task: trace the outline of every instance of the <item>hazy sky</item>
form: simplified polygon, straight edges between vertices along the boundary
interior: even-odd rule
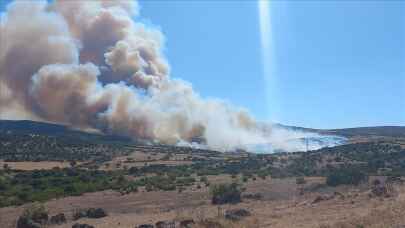
[[[273,41],[273,60],[267,63],[273,68],[271,77],[275,77],[271,101],[275,107],[268,107],[265,94],[265,89],[270,89],[263,78],[261,55],[259,23],[257,1],[174,1],[141,1],[141,15],[150,20],[152,24],[160,26],[167,39],[167,48],[166,53],[172,66],[172,75],[192,82],[196,90],[204,96],[220,97],[238,105],[246,107],[260,119],[272,119],[287,124],[321,128],[332,128],[377,125],[405,125],[405,1],[328,1],[324,2],[286,1],[271,1],[270,6],[271,34]]]
[[[141,20],[161,28],[166,37],[166,48],[165,53],[171,65],[172,77],[181,78],[192,83],[196,91],[205,97],[215,97],[227,100],[233,104],[247,108],[253,115],[262,120],[271,120],[287,124],[318,128],[336,128],[375,125],[405,125],[405,1],[328,1],[324,2],[286,1],[271,1],[270,6],[270,18],[272,45],[271,52],[272,60],[265,62],[271,70],[272,85],[267,85],[263,73],[259,23],[258,4],[255,0],[223,1],[155,1],[140,1],[141,9]],[[270,99],[266,99],[267,90],[272,90]]]

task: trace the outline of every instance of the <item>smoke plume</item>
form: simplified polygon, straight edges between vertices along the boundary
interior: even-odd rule
[[[190,143],[195,139],[204,139],[208,147],[221,150],[243,148],[248,145],[276,142],[282,148],[282,143],[273,138],[271,133],[262,131],[257,127],[257,122],[244,110],[230,105],[220,100],[203,99],[195,92],[190,84],[182,80],[170,78],[170,67],[161,51],[164,44],[164,37],[161,32],[136,21],[139,11],[138,3],[134,1],[106,0],[79,1],[57,0],[50,3],[43,1],[16,1],[9,4],[5,12],[1,15],[0,34],[0,118],[20,118],[47,121],[65,124],[73,127],[98,129],[103,132],[117,134],[169,144]]]

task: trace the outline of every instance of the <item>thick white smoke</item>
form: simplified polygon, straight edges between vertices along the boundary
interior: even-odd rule
[[[153,29],[133,20],[138,14],[138,4],[134,1],[113,1],[105,0],[79,1],[59,0],[49,3],[45,1],[16,1],[8,5],[5,13],[1,15],[0,32],[0,118],[25,118],[61,123],[81,128],[94,128],[106,132],[172,144],[190,142],[195,138],[204,139],[208,147],[221,150],[243,148],[247,145],[276,142],[281,149],[283,145],[270,134],[259,130],[256,122],[245,110],[234,107],[219,100],[203,99],[194,91],[189,83],[169,77],[170,68],[161,51],[164,44],[164,37],[159,30]]]

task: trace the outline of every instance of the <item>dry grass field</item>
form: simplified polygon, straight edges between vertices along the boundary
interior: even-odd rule
[[[242,151],[225,153],[199,149],[158,145],[96,144],[88,135],[90,143],[76,143],[72,140],[67,142],[58,138],[22,136],[20,134],[18,143],[13,141],[14,137],[6,137],[0,162],[0,199],[3,205],[0,209],[0,228],[15,228],[17,220],[24,210],[30,207],[32,201],[41,200],[51,216],[61,213],[66,214],[67,222],[60,225],[49,225],[45,227],[70,228],[76,223],[86,223],[98,228],[133,228],[141,224],[155,224],[160,221],[182,221],[192,219],[197,223],[192,227],[210,228],[215,227],[231,228],[284,227],[322,228],[405,227],[405,187],[400,184],[405,172],[405,141],[402,137],[380,136],[352,136],[349,142],[363,142],[358,144],[350,144],[303,153],[281,153],[265,155],[249,154]],[[237,182],[241,184],[243,191],[241,203],[216,206],[211,203],[210,188],[213,184]],[[394,193],[387,197],[370,195],[374,179],[382,176],[395,178]],[[73,213],[85,208],[103,208],[109,216],[97,219],[82,218],[74,222]],[[226,215],[231,209],[244,209],[251,214],[237,221],[232,221]],[[354,182],[346,181],[358,176],[362,173],[369,181]],[[43,145],[33,152],[30,146],[21,147],[21,145]],[[55,167],[70,169],[48,171]],[[69,161],[77,161],[74,167],[70,167]],[[304,177],[302,184],[296,176]],[[3,162],[6,159],[20,162]],[[54,162],[59,160],[67,162]],[[5,171],[5,163],[8,167]]]
[[[100,207],[106,209],[108,217],[97,219],[82,218],[79,222],[93,225],[98,228],[109,228],[113,227],[132,228],[140,224],[152,224],[164,220],[173,220],[192,219],[196,221],[210,219],[220,223],[225,227],[244,227],[248,228],[259,227],[306,227],[310,228],[317,227],[323,228],[330,227],[400,227],[405,224],[405,187],[399,185],[395,187],[397,192],[396,196],[388,198],[374,197],[369,196],[368,186],[355,187],[347,186],[310,191],[300,194],[299,190],[302,186],[297,185],[294,178],[278,179],[268,179],[262,180],[250,181],[244,185],[246,193],[260,193],[264,197],[260,200],[244,199],[242,203],[233,205],[215,206],[211,204],[207,186],[200,189],[192,187],[180,193],[176,191],[168,191],[148,192],[141,190],[137,193],[133,193],[126,195],[111,191],[107,191],[85,194],[81,196],[58,199],[44,203],[51,215],[63,212],[68,216],[68,223],[52,227],[69,228],[75,223],[70,217],[73,211],[79,208]],[[4,228],[15,227],[16,219],[27,205],[17,207],[0,208],[0,223]],[[242,208],[250,211],[252,215],[238,222],[231,222],[223,218],[223,213],[230,208]],[[305,186],[309,187],[324,182],[324,178],[306,178],[307,182]],[[229,181],[231,177],[223,175],[208,178],[214,183]],[[341,193],[325,200],[315,201],[320,196],[333,195],[335,191]]]
[[[192,161],[186,160],[188,155],[180,154],[174,154],[169,158],[165,159],[166,153],[150,153],[136,150],[126,156],[119,156],[115,157],[110,161],[104,163],[100,167],[101,170],[114,170],[126,168],[136,167],[140,167],[150,165],[165,165],[170,166],[183,165],[187,165],[192,164]]]
[[[52,169],[56,167],[61,168],[66,168],[71,167],[70,163],[68,162],[45,161],[37,162],[26,161],[22,162],[5,162],[1,160],[0,161],[0,169],[4,169],[4,165],[7,164],[8,167],[14,170],[22,170],[26,171],[35,170],[45,169],[47,170]]]

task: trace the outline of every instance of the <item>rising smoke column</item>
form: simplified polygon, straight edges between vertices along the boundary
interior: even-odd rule
[[[103,132],[172,144],[192,142],[196,138],[203,138],[209,148],[224,150],[239,148],[245,148],[249,145],[269,144],[291,151],[303,149],[304,145],[286,144],[285,139],[298,138],[294,133],[275,134],[268,128],[264,131],[246,110],[232,106],[221,100],[201,98],[193,89],[190,83],[177,79],[170,78],[170,67],[161,50],[164,45],[164,36],[160,31],[133,20],[138,16],[139,10],[137,2],[118,0],[113,1],[101,0],[84,1],[56,0],[50,3],[44,1],[15,1],[8,5],[5,13],[1,14],[0,29],[0,118],[27,119],[47,121],[65,124],[76,128],[97,129]]]
[[[204,138],[209,147],[219,149],[230,149],[253,143],[265,142],[265,138],[255,127],[255,122],[246,111],[231,106],[220,100],[204,100],[194,91],[189,83],[169,77],[170,68],[161,51],[164,44],[164,37],[160,31],[146,26],[133,20],[138,13],[138,4],[133,1],[77,1],[57,0],[51,3],[44,1],[17,1],[9,4],[6,11],[1,18],[1,32],[0,79],[2,92],[0,98],[0,115],[7,117],[7,113],[42,120],[65,124],[81,128],[95,128],[106,132],[174,144],[180,141],[189,142],[194,138]]]

